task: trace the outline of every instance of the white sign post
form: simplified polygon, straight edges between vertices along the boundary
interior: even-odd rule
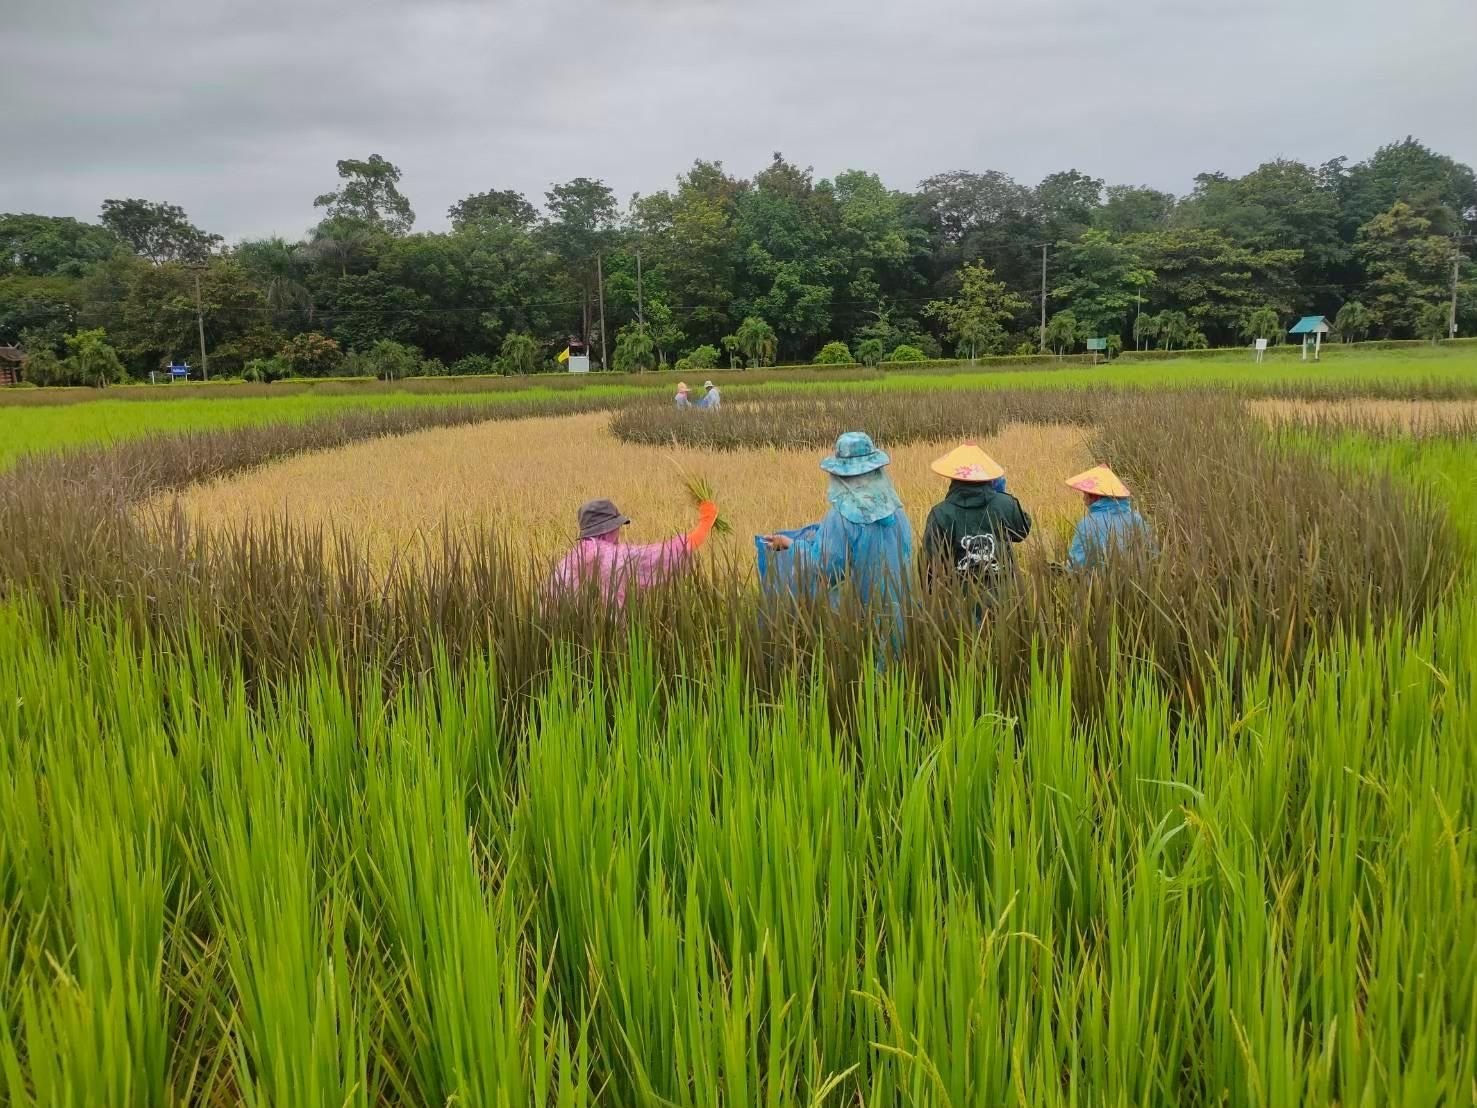
[[[1254,343],[1255,355],[1255,362],[1261,364],[1268,346],[1268,339],[1264,338],[1257,338]]]

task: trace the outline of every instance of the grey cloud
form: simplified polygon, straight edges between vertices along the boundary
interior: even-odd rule
[[[275,232],[297,236],[315,219],[311,198],[334,185],[334,160],[379,152],[399,164],[422,228],[443,226],[445,207],[473,190],[514,186],[538,200],[551,182],[579,175],[603,177],[622,195],[665,187],[697,157],[722,159],[734,172],[753,172],[777,149],[825,175],[858,165],[903,188],[943,168],[998,168],[1027,182],[1069,166],[1112,179],[1184,191],[1199,170],[1243,171],[1267,157],[1366,156],[1377,144],[1413,133],[1463,161],[1477,157],[1477,79],[1468,57],[1477,38],[1477,9],[1467,0],[1298,0],[912,0],[361,0],[266,0],[252,5],[209,0],[9,0],[5,14],[8,65],[0,71],[0,208],[94,217],[104,196],[139,195],[181,203],[199,223],[234,237]]]

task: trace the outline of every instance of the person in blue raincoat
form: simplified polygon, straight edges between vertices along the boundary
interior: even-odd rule
[[[838,438],[834,453],[821,462],[821,468],[830,475],[828,498],[832,507],[818,525],[806,529],[797,537],[778,533],[764,537],[771,550],[793,552],[797,575],[816,575],[828,585],[834,604],[844,581],[854,588],[861,602],[869,607],[886,606],[895,622],[895,635],[900,632],[903,604],[911,574],[913,537],[911,525],[885,468],[891,460],[864,432],[847,432]]]
[[[1099,561],[1111,548],[1125,548],[1136,544],[1151,545],[1147,523],[1132,506],[1130,490],[1106,465],[1099,465],[1068,479],[1067,486],[1082,493],[1088,511],[1077,527],[1069,549],[1067,567],[1074,570],[1089,568]]]

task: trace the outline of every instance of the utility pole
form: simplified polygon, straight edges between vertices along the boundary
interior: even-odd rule
[[[1457,331],[1457,313],[1458,289],[1462,257],[1459,238],[1453,237],[1453,246],[1452,281],[1448,325],[1448,338],[1455,338]]]
[[[1042,268],[1040,318],[1040,350],[1043,355],[1046,351],[1047,299],[1047,256],[1048,244],[1042,244]]]
[[[208,381],[208,357],[206,351],[200,278],[200,271],[205,266],[195,265],[190,267],[194,274],[194,291],[197,314],[197,326],[199,339],[202,373],[202,380]]]
[[[637,272],[638,316],[638,323],[644,335],[644,308],[642,274],[642,257],[639,247],[636,252]]]
[[[599,315],[599,327],[601,351],[600,367],[603,372],[607,367],[606,352],[606,337],[605,306],[603,286],[603,256],[597,253],[597,268]]]

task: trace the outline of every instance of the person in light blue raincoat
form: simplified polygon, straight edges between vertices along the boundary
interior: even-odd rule
[[[797,575],[818,577],[828,585],[834,603],[838,601],[843,581],[853,587],[864,606],[887,606],[895,623],[894,640],[900,633],[904,602],[911,575],[913,537],[911,525],[885,469],[891,459],[863,432],[847,432],[838,438],[834,454],[821,461],[821,468],[830,475],[828,497],[832,508],[820,522],[797,534],[775,533],[764,538],[770,550],[793,552]]]
[[[703,410],[714,411],[718,410],[721,404],[721,396],[719,391],[711,380],[706,380],[703,385],[705,393],[696,403],[696,407]]]
[[[1100,465],[1068,479],[1065,484],[1083,494],[1087,512],[1076,528],[1068,553],[1068,567],[1074,570],[1090,568],[1112,548],[1125,548],[1137,544],[1149,549],[1152,543],[1147,524],[1132,506],[1130,489],[1106,466]]]

